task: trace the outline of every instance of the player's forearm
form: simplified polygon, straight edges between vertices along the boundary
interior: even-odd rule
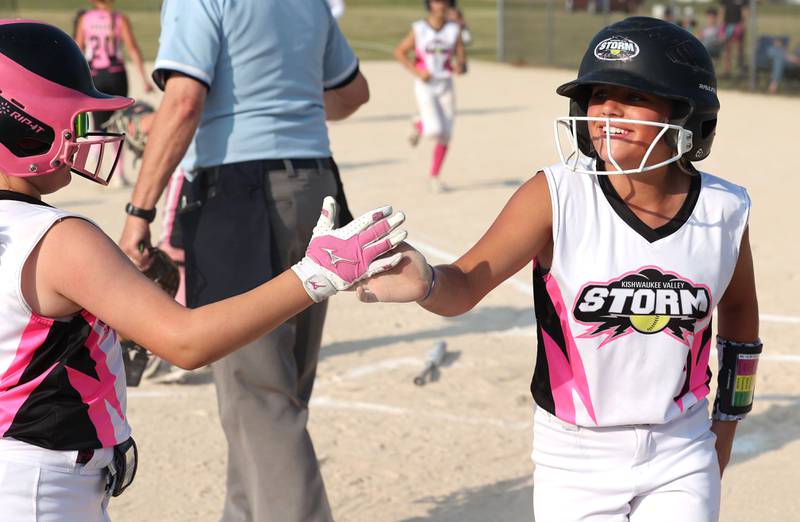
[[[178,94],[170,96],[168,89],[163,101],[157,112],[144,153],[141,171],[131,201],[137,207],[148,209],[154,207],[161,195],[172,173],[183,157],[194,135],[202,113],[203,103],[192,99],[186,99]]]
[[[738,421],[727,421],[713,420],[711,430],[716,436],[716,441],[715,446],[718,457],[720,471],[720,475],[722,475],[729,462]]]
[[[172,327],[172,346],[164,346],[160,355],[169,361],[187,369],[195,369],[215,361],[231,353],[240,347],[263,336],[293,316],[310,306],[313,302],[297,277],[290,269],[267,282],[246,293],[198,308],[190,310]]]
[[[431,312],[439,315],[451,317],[460,315],[472,309],[480,299],[474,295],[467,275],[454,265],[439,265],[434,268],[435,274],[431,291],[427,298],[419,302],[420,306]]]
[[[394,52],[394,56],[397,61],[401,63],[402,66],[412,74],[416,76],[417,72],[416,68],[413,62],[408,58],[407,53],[399,49]]]
[[[466,64],[466,54],[464,45],[463,41],[459,40],[458,44],[456,47],[456,61],[459,67],[462,72],[465,68]]]

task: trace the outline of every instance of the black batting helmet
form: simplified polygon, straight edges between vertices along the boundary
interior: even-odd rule
[[[692,132],[692,147],[683,157],[691,161],[700,161],[709,155],[714,137],[719,108],[714,67],[710,56],[701,42],[689,32],[672,23],[648,17],[630,17],[602,29],[592,39],[579,67],[578,78],[557,88],[557,93],[570,99],[570,116],[586,116],[592,85],[620,86],[672,100],[674,107],[670,122]],[[579,149],[587,156],[596,156],[585,122],[578,122],[577,129]]]

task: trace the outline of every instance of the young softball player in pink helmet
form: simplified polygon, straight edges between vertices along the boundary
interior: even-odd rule
[[[416,77],[414,88],[420,117],[413,122],[411,144],[415,146],[422,135],[436,140],[430,172],[431,187],[434,192],[440,192],[445,189],[440,179],[441,169],[450,144],[455,114],[455,97],[452,74],[463,74],[466,66],[466,57],[461,35],[462,30],[460,25],[447,19],[449,9],[455,4],[454,0],[426,0],[425,4],[429,16],[413,23],[411,29],[403,40],[397,46],[394,53],[395,58]],[[409,59],[408,54],[413,50],[414,60]]]
[[[401,256],[378,259],[406,236],[395,228],[404,220],[389,207],[377,208],[342,228],[334,229],[336,207],[332,198],[327,198],[304,259],[291,269],[247,293],[196,309],[186,310],[145,278],[98,227],[86,218],[46,205],[41,197],[67,186],[73,173],[106,185],[124,138],[121,134],[86,132],[89,112],[119,110],[134,100],[100,93],[93,85],[89,69],[76,43],[58,28],[28,20],[0,21],[0,308],[3,318],[0,322],[0,520],[95,522],[107,520],[106,506],[110,495],[118,495],[132,481],[136,467],[136,449],[126,417],[126,382],[117,332],[183,368],[195,368],[220,358],[269,331],[293,315],[370,274],[393,267]],[[86,163],[92,148],[114,160],[92,167]]]
[[[556,92],[570,99],[570,115],[555,122],[560,163],[542,169],[516,192],[483,238],[456,262],[431,268],[415,250],[405,251],[411,262],[361,285],[358,294],[366,301],[416,301],[431,312],[452,317],[468,311],[493,289],[532,261],[538,349],[531,390],[537,406],[534,418],[534,509],[536,522],[609,521],[658,522],[662,521],[705,522],[718,520],[721,476],[729,459],[736,425],[751,409],[757,361],[762,348],[758,335],[758,312],[748,231],[750,200],[744,188],[692,167],[711,152],[719,108],[713,64],[704,47],[694,36],[672,23],[636,16],[606,27],[591,40],[575,80],[559,87]],[[709,419],[710,359],[716,346],[719,359],[716,399]],[[714,310],[719,323],[715,342],[711,327]]]

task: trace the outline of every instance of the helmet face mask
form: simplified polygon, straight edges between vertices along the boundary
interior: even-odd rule
[[[617,173],[631,174],[655,169],[680,160],[691,162],[704,159],[710,152],[713,140],[719,103],[716,94],[716,80],[712,61],[703,44],[692,35],[675,24],[647,17],[631,17],[603,29],[592,39],[582,60],[577,79],[560,86],[556,93],[570,98],[570,118],[560,118],[555,122],[557,148],[565,163],[573,168],[583,165],[581,172],[594,174]],[[594,168],[586,168],[587,162],[575,161],[573,155],[582,155],[588,158],[599,158],[588,132],[588,122],[596,120],[588,117],[588,109],[592,88],[598,85],[626,88],[670,101],[674,108],[668,122],[641,122],[646,125],[663,126],[663,130],[652,143],[642,159],[638,169],[623,169],[610,158],[604,166],[613,166],[614,170],[607,172]],[[663,139],[676,153],[666,162],[660,162],[656,165],[646,165],[657,141]],[[575,134],[568,140],[561,140],[560,126]],[[564,155],[563,146],[566,141],[573,147],[569,155]],[[611,150],[611,138],[606,136],[606,150]]]
[[[687,152],[692,149],[692,132],[680,126],[667,123],[619,118],[578,116],[556,118],[554,125],[555,138],[560,159],[568,168],[574,172],[586,174],[633,174],[654,170],[678,161]],[[612,135],[610,129],[613,123],[618,123],[640,125],[656,127],[660,130],[643,155],[638,167],[626,169],[620,165],[615,156]],[[612,166],[614,170],[605,170],[599,171],[580,161],[581,153],[581,148],[578,142],[578,125],[588,126],[588,122],[597,122],[604,123],[606,130],[602,138],[607,157],[605,164]],[[660,140],[666,140],[670,131],[674,132],[675,154],[669,158],[653,164],[648,164],[649,159]],[[565,155],[564,130],[568,132],[570,151]]]
[[[44,176],[67,167],[75,173],[102,184],[107,184],[118,160],[125,135],[110,133],[88,131],[88,113],[95,111],[110,111],[126,107],[134,101],[128,98],[103,94],[94,87],[88,67],[81,51],[69,36],[59,29],[43,23],[25,20],[8,20],[0,23],[0,171],[9,176],[21,177]]]

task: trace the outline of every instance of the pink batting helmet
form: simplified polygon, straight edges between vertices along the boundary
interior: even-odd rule
[[[102,184],[107,184],[119,158],[124,135],[104,132],[88,132],[88,113],[94,111],[112,111],[132,105],[133,99],[105,94],[95,88],[88,65],[80,49],[70,36],[54,26],[34,20],[0,20],[0,171],[11,176],[23,177],[47,175],[66,165],[75,173]],[[102,158],[110,150],[114,157],[109,168]],[[89,152],[97,150],[95,167],[90,167]]]

